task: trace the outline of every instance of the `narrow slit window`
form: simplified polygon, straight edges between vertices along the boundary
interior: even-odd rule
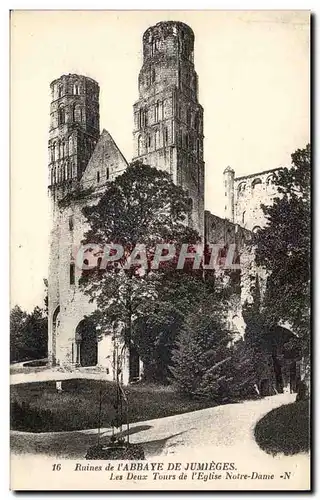
[[[75,283],[75,265],[76,264],[72,263],[70,265],[70,285],[74,285]]]

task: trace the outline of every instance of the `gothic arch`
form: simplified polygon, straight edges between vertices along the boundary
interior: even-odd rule
[[[68,144],[69,154],[70,156],[73,152],[73,139],[72,135],[70,135],[68,140]]]
[[[73,121],[76,122],[82,122],[82,109],[80,105],[78,104],[74,104],[73,109]]]
[[[58,109],[58,124],[61,125],[65,124],[65,120],[66,116],[65,113],[65,109],[63,105],[60,105]]]
[[[98,361],[98,346],[97,333],[95,325],[93,321],[89,318],[85,318],[80,321],[76,328],[75,336],[76,344],[76,364],[83,366],[96,366]]]
[[[60,321],[59,317],[60,313],[60,305],[58,305],[54,311],[52,317],[52,322],[53,332],[54,334],[57,333],[58,329],[59,329]]]
[[[155,133],[155,149],[157,149],[161,147],[160,140],[160,132],[158,128]]]
[[[79,83],[77,82],[73,84],[73,93],[74,95],[78,95],[80,94],[79,87]]]

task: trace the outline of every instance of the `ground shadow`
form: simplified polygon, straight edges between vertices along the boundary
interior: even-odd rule
[[[41,434],[35,433],[22,433],[14,432],[11,436],[11,451],[15,454],[40,454],[57,458],[76,459],[84,459],[86,453],[89,448],[97,443],[97,433],[88,433],[77,431],[62,433],[45,433]],[[160,454],[164,448],[167,441],[188,431],[184,431],[179,433],[170,435],[162,439],[140,442],[144,450],[146,457]],[[152,428],[150,425],[141,425],[129,429],[129,436]],[[101,435],[101,444],[108,445],[110,438],[110,431]],[[127,434],[126,430],[121,433],[124,438]]]

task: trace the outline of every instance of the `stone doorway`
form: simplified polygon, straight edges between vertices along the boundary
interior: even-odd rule
[[[76,331],[76,364],[83,367],[96,366],[98,361],[98,345],[96,329],[94,323],[90,319],[86,318],[77,325]]]

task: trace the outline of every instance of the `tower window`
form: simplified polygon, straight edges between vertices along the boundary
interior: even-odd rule
[[[101,172],[97,171],[97,183],[101,182],[100,181],[100,173]]]
[[[141,108],[139,111],[139,128],[142,128],[143,124],[143,111]]]
[[[74,285],[75,283],[75,265],[76,264],[72,263],[70,265],[70,285]]]
[[[255,179],[252,183],[252,189],[253,189],[257,188],[255,187],[262,184],[262,182],[260,178]]]
[[[151,47],[151,55],[153,56],[156,52],[157,48],[157,44],[156,40],[152,40]]]
[[[164,133],[165,143],[166,145],[168,141],[168,127],[165,127]]]
[[[65,124],[65,110],[63,106],[60,106],[58,110],[58,121],[59,125]]]
[[[151,83],[154,83],[155,81],[155,69],[153,66],[151,69]]]
[[[139,135],[138,140],[138,155],[139,157],[142,153],[143,149],[143,142],[142,137],[143,136]]]
[[[160,143],[160,133],[158,129],[157,128],[155,135],[155,147],[156,149],[160,147],[161,146]]]
[[[59,98],[62,97],[63,93],[63,89],[62,85],[59,85],[58,88],[58,96]]]
[[[106,179],[109,180],[110,174],[109,167],[107,167],[106,172]]]
[[[188,108],[187,113],[187,125],[190,126],[191,126],[191,112]]]
[[[73,108],[73,121],[76,122],[82,122],[82,110],[80,106],[76,104]]]
[[[79,95],[80,91],[79,93],[79,84],[77,83],[76,82],[73,86],[73,94],[75,95]]]
[[[200,141],[201,140],[197,139],[196,144],[196,152],[198,159],[200,156]]]
[[[69,230],[72,231],[73,231],[74,227],[74,220],[72,215],[70,216],[69,217]]]
[[[245,210],[242,214],[242,223],[246,222],[245,221],[246,212]]]

